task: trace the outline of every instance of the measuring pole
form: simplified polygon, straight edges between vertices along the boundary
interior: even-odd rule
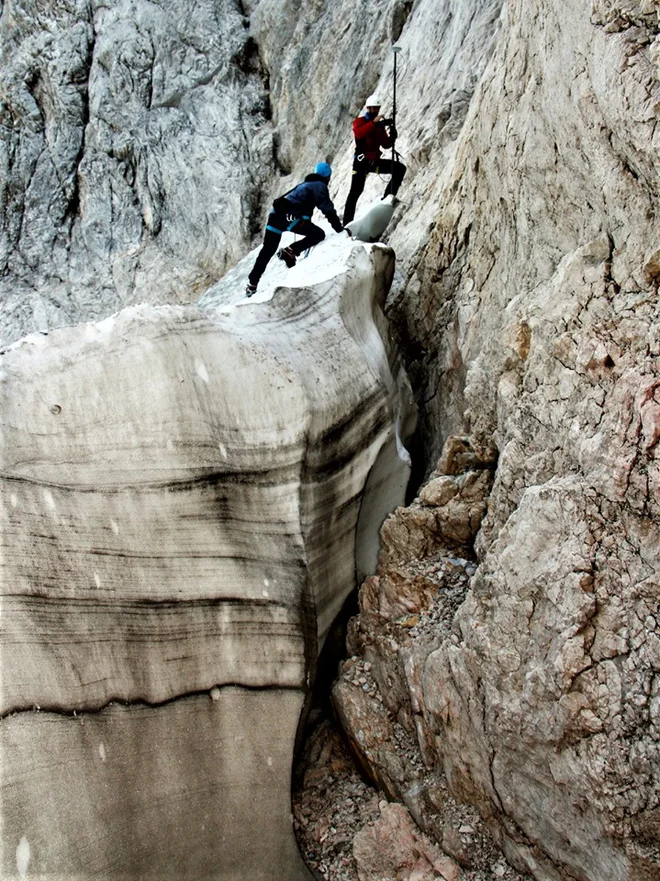
[[[394,54],[393,81],[393,112],[392,116],[393,124],[393,128],[396,129],[396,91],[397,69],[397,55],[402,50],[400,46],[395,45],[391,48]],[[392,175],[394,175],[395,151],[395,143],[393,138],[392,147]]]

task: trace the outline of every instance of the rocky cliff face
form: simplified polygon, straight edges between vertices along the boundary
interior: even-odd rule
[[[186,5],[6,2],[2,7],[3,337],[102,316],[130,302],[191,302],[249,247],[269,197],[286,189],[321,158],[335,167],[331,190],[341,208],[350,181],[350,119],[374,88],[390,99],[393,38],[401,44],[398,91],[399,148],[409,168],[388,240],[397,255],[397,269],[385,311],[414,385],[421,416],[416,455],[432,478],[414,505],[388,522],[378,573],[364,585],[349,644],[354,655],[335,691],[336,704],[361,760],[389,797],[403,800],[419,824],[451,853],[460,849],[438,824],[437,785],[423,781],[442,771],[454,793],[476,805],[513,864],[541,880],[640,881],[657,877],[660,864],[658,565],[660,394],[658,299],[660,256],[660,4],[655,0],[552,0],[284,3],[262,0],[239,5],[216,2]],[[373,179],[363,199],[385,187]]]
[[[12,339],[30,331],[105,316],[126,305],[142,302],[163,303],[191,302],[243,254],[246,240],[255,232],[262,190],[272,171],[273,131],[269,124],[270,106],[258,52],[239,4],[233,2],[173,3],[132,2],[107,4],[80,0],[47,4],[11,1],[3,6],[1,75],[2,173],[2,337]]]
[[[388,640],[391,619],[415,612],[433,620],[433,603],[423,597],[392,605],[397,568],[409,564],[411,542],[418,558],[433,557],[403,522],[397,555],[383,559],[379,585],[364,587],[358,647],[379,672],[383,698],[416,735],[428,763],[443,763],[454,791],[480,806],[512,860],[539,878],[647,879],[658,873],[658,715],[658,444],[658,113],[660,106],[657,3],[577,4],[506,4],[500,40],[469,109],[427,246],[391,308],[402,320],[401,338],[413,342],[411,367],[425,406],[426,447],[435,460],[448,433],[464,433],[476,461],[497,463],[488,510],[475,545],[478,567],[449,634]],[[429,593],[442,596],[436,578],[430,578]]]

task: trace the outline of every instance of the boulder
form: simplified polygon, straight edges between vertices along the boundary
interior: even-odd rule
[[[381,815],[374,823],[363,827],[354,840],[353,851],[356,862],[359,881],[438,881],[458,881],[462,875],[459,865],[419,832],[405,807],[399,804],[382,801],[379,806]]]

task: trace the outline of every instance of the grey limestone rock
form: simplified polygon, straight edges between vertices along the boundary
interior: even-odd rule
[[[1,181],[0,252],[1,338],[9,342],[30,331],[106,316],[122,306],[140,302],[165,303],[191,302],[240,257],[256,228],[262,189],[271,172],[272,138],[269,101],[258,51],[240,8],[229,0],[207,0],[197,4],[136,2],[100,3],[75,0],[49,5],[22,0],[5,4],[0,21],[3,54],[0,58],[0,153]]]

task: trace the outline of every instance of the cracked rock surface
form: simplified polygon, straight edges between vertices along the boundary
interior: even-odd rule
[[[0,297],[0,338],[10,342],[31,331],[103,317],[131,303],[191,303],[241,257],[259,222],[261,191],[272,170],[272,136],[269,100],[259,54],[239,5],[229,0],[203,0],[192,9],[184,2],[66,0],[54,4],[15,0],[2,6],[0,72]]]
[[[301,763],[305,775],[294,789],[293,807],[295,827],[302,852],[308,862],[326,881],[437,881],[451,879],[466,881],[525,881],[509,864],[489,835],[481,818],[473,807],[457,803],[448,790],[443,775],[431,772],[420,775],[417,784],[432,794],[436,831],[425,835],[416,823],[410,808],[397,801],[391,803],[360,771],[334,723],[326,719],[310,734]],[[357,689],[368,685],[371,697],[378,693],[366,666],[358,662],[353,666],[352,673]],[[401,757],[410,760],[417,752],[410,738],[402,737],[397,742]]]
[[[501,33],[459,137],[429,241],[415,269],[390,304],[390,316],[412,356],[408,366],[422,405],[423,444],[434,462],[450,435],[465,435],[482,461],[496,464],[486,514],[474,542],[475,573],[451,624],[411,637],[428,603],[428,589],[400,592],[399,566],[428,555],[435,513],[419,513],[422,497],[449,508],[453,492],[434,478],[408,513],[402,512],[383,531],[385,549],[376,583],[365,583],[355,651],[377,667],[383,700],[417,736],[422,754],[445,771],[452,793],[476,806],[513,865],[541,880],[650,881],[660,872],[660,765],[657,703],[660,529],[658,255],[660,68],[658,50],[660,11],[658,2],[544,2],[505,4]],[[361,751],[386,792],[411,770],[393,763],[379,737]],[[363,701],[345,721],[357,749],[369,715],[381,720],[380,707],[369,712]],[[387,546],[389,534],[397,538],[394,557]],[[414,622],[406,639],[400,627]]]

